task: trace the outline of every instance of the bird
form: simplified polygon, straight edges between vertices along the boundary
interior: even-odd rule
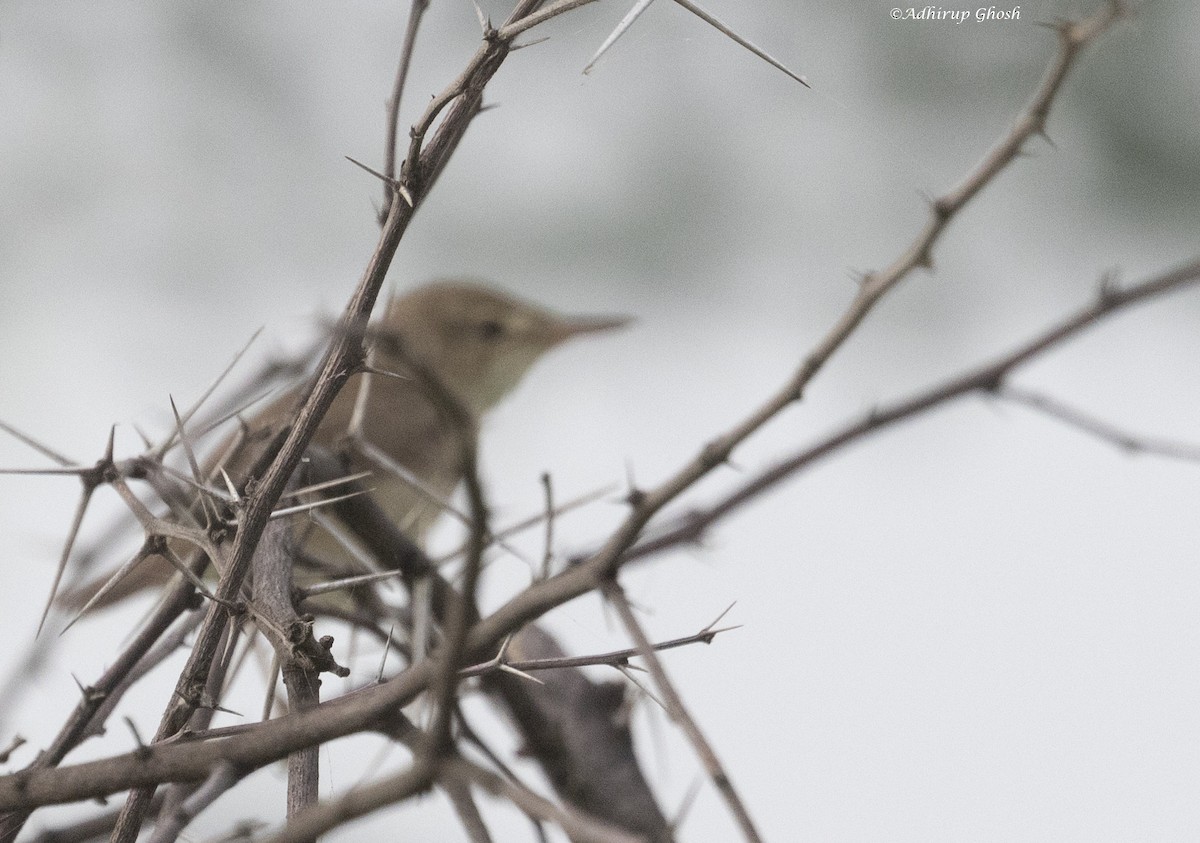
[[[438,280],[390,297],[380,318],[365,335],[369,349],[365,371],[351,375],[320,423],[311,442],[335,451],[351,440],[360,445],[349,449],[348,472],[369,473],[370,493],[395,524],[420,547],[464,473],[461,422],[449,416],[441,389],[450,395],[475,431],[483,417],[517,386],[529,369],[547,352],[574,338],[611,331],[629,323],[625,316],[566,316],[477,280]],[[266,443],[294,419],[304,392],[299,386],[281,395],[247,421],[234,440],[217,449],[206,470],[212,476],[221,468],[235,484],[243,484]],[[68,590],[60,599],[64,608],[96,610],[119,603],[150,588],[163,588],[176,569],[162,556],[151,555],[117,581],[100,578]],[[347,554],[324,530],[315,529],[303,539],[304,556],[330,563],[324,570],[354,570],[333,560]]]

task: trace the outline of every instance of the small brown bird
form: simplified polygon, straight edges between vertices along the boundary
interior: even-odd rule
[[[366,484],[394,522],[419,544],[463,476],[459,432],[410,366],[410,359],[425,367],[458,401],[475,423],[518,384],[523,375],[545,352],[574,337],[615,329],[629,321],[622,317],[565,317],[477,282],[440,281],[392,298],[371,333],[370,372],[351,376],[321,423],[312,441],[333,450],[351,435],[366,445],[352,450],[351,470],[372,472]],[[294,417],[298,395],[294,390],[274,401],[252,420],[237,444],[218,451],[218,460],[237,483],[243,483],[264,442]],[[175,569],[159,556],[149,557],[106,593],[95,607],[111,605],[147,588],[163,586]],[[304,553],[322,558],[345,553],[322,531],[315,531],[304,544]],[[61,601],[66,607],[81,607],[104,585],[94,581],[67,592]]]

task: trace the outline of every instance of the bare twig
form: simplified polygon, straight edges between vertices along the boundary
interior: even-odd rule
[[[997,397],[1027,407],[1076,429],[1107,442],[1129,453],[1141,453],[1193,462],[1200,461],[1200,446],[1182,442],[1132,433],[1068,405],[1052,396],[1032,390],[1005,383],[996,393]]]
[[[60,466],[66,468],[71,468],[77,465],[68,458],[15,427],[3,421],[0,421],[0,429],[55,462]]]
[[[249,568],[254,549],[275,505],[325,412],[363,354],[360,342],[350,342],[348,332],[336,332],[320,373],[307,395],[296,421],[260,483],[249,497],[239,517],[238,530],[227,567],[222,573],[216,594],[219,601],[229,604],[236,598]],[[203,686],[219,640],[229,616],[222,602],[213,602],[197,642],[176,686],[176,692],[162,719],[155,740],[162,740],[181,729],[195,705],[195,689]],[[343,315],[343,324],[350,325],[366,323],[395,250],[411,216],[411,207],[396,202],[382,233],[380,243]],[[113,836],[114,843],[132,843],[137,833],[153,790],[136,790],[131,793]]]
[[[583,70],[583,74],[588,74],[599,60],[618,39],[623,35],[649,6],[653,0],[638,0],[622,18],[618,23],[617,27],[607,36]]]
[[[557,0],[530,14],[512,18],[510,22],[495,32],[496,37],[501,40],[510,41],[526,31],[552,18],[578,7],[594,2],[594,0]]]
[[[0,751],[0,764],[7,764],[13,752],[26,743],[26,739],[20,735],[14,735],[10,741],[8,746]]]
[[[119,806],[94,816],[63,826],[45,829],[30,839],[28,843],[89,843],[109,834],[114,826],[119,812]],[[158,795],[152,805],[152,810],[157,811],[162,798]]]
[[[301,589],[303,596],[315,596],[334,591],[356,587],[368,584],[413,576],[411,571],[395,569],[343,578],[307,586]],[[552,515],[558,517],[602,498],[612,492],[612,486],[606,486],[576,497],[556,507]],[[547,517],[546,513],[540,513],[509,525],[493,533],[492,539],[498,543],[524,531],[543,523]],[[447,563],[464,556],[468,550],[465,545],[436,559],[430,561],[430,568],[438,568]],[[508,545],[500,544],[503,548],[508,549]]]
[[[614,573],[624,552],[632,546],[651,517],[704,476],[727,461],[738,446],[788,406],[801,399],[808,384],[859,325],[877,302],[919,266],[932,266],[932,247],[950,220],[1015,157],[1025,142],[1034,134],[1043,132],[1050,105],[1081,50],[1106,30],[1122,14],[1122,6],[1113,0],[1096,14],[1078,23],[1064,23],[1058,27],[1059,51],[1033,99],[996,148],[987,154],[959,186],[933,203],[930,220],[914,242],[883,271],[867,274],[854,300],[779,391],[729,431],[709,442],[693,460],[652,490],[631,493],[632,511],[596,555],[601,566]]]
[[[361,337],[397,247],[415,210],[408,202],[393,202],[377,247],[332,336],[325,358],[282,445],[240,514],[237,535],[216,593],[218,600],[228,602],[235,599],[248,570],[253,552],[269,515],[329,406],[348,377],[365,361]],[[415,133],[403,176],[404,187],[419,200],[449,158],[478,109],[483,87],[499,68],[509,50],[506,42],[486,41],[437,107],[431,105],[420,133]],[[197,686],[202,687],[228,614],[222,604],[214,603],[155,737],[160,741],[180,730],[190,714]],[[133,790],[114,835],[114,843],[133,843],[152,790]],[[423,140],[436,115],[449,105],[450,111],[426,146]],[[519,0],[512,17],[522,17],[539,6],[541,0]]]
[[[544,472],[541,476],[545,499],[545,525],[544,548],[541,576],[544,580],[550,576],[553,557],[554,529],[554,500],[552,479],[549,472]]]
[[[442,766],[442,777],[455,777],[470,781],[494,795],[506,798],[531,817],[559,825],[573,841],[580,843],[647,843],[644,838],[605,824],[570,808],[556,805],[535,793],[516,780],[504,778],[457,755]]]
[[[290,818],[286,826],[276,835],[267,839],[266,843],[306,843],[348,821],[404,800],[410,796],[428,789],[432,782],[431,769],[418,755],[412,767],[402,772],[350,791],[336,799],[317,804]]]
[[[39,755],[29,770],[50,769],[58,765],[69,751],[89,735],[98,731],[108,713],[127,685],[129,677],[142,666],[144,656],[147,663],[154,662],[155,656],[145,656],[155,643],[192,601],[192,587],[182,580],[170,593],[138,633],[94,684],[83,689],[80,701],[49,747]],[[30,814],[29,810],[16,810],[0,814],[0,841],[7,843],[15,839]]]
[[[388,112],[386,124],[385,161],[383,177],[387,183],[384,190],[384,201],[379,214],[379,221],[381,225],[385,222],[390,212],[390,207],[393,200],[393,191],[389,185],[395,182],[397,170],[396,164],[400,107],[417,35],[421,20],[429,4],[429,0],[411,0],[401,53],[391,97],[388,102]]]
[[[635,647],[586,656],[519,660],[505,660],[502,655],[483,663],[464,668],[459,672],[463,677],[483,675],[504,665],[525,672],[603,665],[616,667],[626,664],[630,658],[640,655],[641,650]],[[713,629],[711,625],[699,632],[679,638],[651,644],[651,649],[658,652],[699,643],[710,644],[718,634],[740,628],[736,626]]]
[[[667,675],[649,639],[638,621],[620,584],[614,579],[604,585],[603,594],[615,608],[627,631],[634,640],[639,654],[646,663],[670,719],[678,725],[694,748],[711,780],[726,802],[747,841],[759,843],[762,839],[745,805],[711,745],[684,704],[682,699]]]
[[[238,530],[226,569],[222,573],[214,601],[154,739],[161,741],[182,728],[195,704],[195,689],[202,688],[228,615],[224,605],[234,600],[248,571],[252,556],[268,517],[328,408],[347,379],[365,361],[361,337],[397,247],[421,198],[434,182],[479,109],[483,88],[503,63],[510,47],[507,41],[486,38],[471,61],[447,91],[434,99],[413,134],[408,156],[395,189],[412,195],[414,202],[392,202],[379,241],[360,282],[345,309],[318,372],[285,439],[239,515]],[[145,788],[132,790],[113,836],[113,843],[133,843],[153,791]],[[508,22],[522,18],[539,7],[543,0],[519,0]],[[438,114],[449,109],[436,133],[425,144],[425,138]]]
[[[47,600],[41,616],[36,634],[39,636],[54,603],[62,577],[91,499],[96,489],[105,482],[113,467],[113,459],[115,436],[115,426],[110,431],[104,455],[93,468],[79,472],[79,477],[83,487],[55,574]],[[65,458],[37,443],[7,425],[3,425],[4,429],[62,464],[66,462]]]
[[[441,777],[440,786],[451,802],[462,826],[466,832],[470,843],[493,843],[492,838],[476,803],[469,784],[461,779],[452,777]]]
[[[169,401],[176,426],[176,435],[184,450],[191,473],[191,480],[202,487],[204,476],[200,468],[191,439],[185,428],[185,423],[179,412],[173,397],[169,395]],[[206,528],[211,525],[210,516],[215,517],[215,513],[210,513],[211,503],[207,495],[200,495],[200,501],[205,517],[205,524]]]
[[[993,152],[989,153],[959,187],[935,202],[931,220],[913,244],[884,271],[868,275],[854,300],[824,338],[812,350],[783,388],[729,431],[709,442],[693,460],[651,491],[634,490],[630,496],[631,512],[588,564],[604,572],[597,585],[614,572],[652,517],[703,477],[728,460],[733,450],[789,405],[801,398],[807,385],[858,326],[875,304],[918,265],[929,265],[932,246],[950,219],[1010,161],[1030,135],[1043,129],[1049,106],[1081,49],[1111,25],[1121,11],[1115,2],[1080,24],[1063,24],[1059,29],[1060,51],[1030,106]]]
[[[161,818],[148,843],[171,843],[178,838],[181,831],[200,813],[240,781],[241,777],[231,764],[218,764],[199,788],[194,791],[188,798],[165,818]]]
[[[426,659],[385,682],[342,697],[317,709],[237,729],[240,741],[150,745],[142,751],[59,769],[31,769],[0,777],[0,810],[22,810],[40,805],[82,800],[163,781],[192,780],[206,777],[214,764],[225,760],[250,770],[287,756],[293,749],[331,740],[370,726],[426,689],[434,675],[431,662]],[[1200,259],[1122,290],[1109,289],[1091,306],[1047,330],[996,363],[971,371],[940,387],[884,409],[776,465],[746,483],[724,505],[729,509],[775,484],[782,478],[850,441],[966,393],[993,388],[1006,372],[1039,356],[1107,317],[1135,304],[1200,283]],[[612,563],[602,551],[547,580],[536,583],[472,627],[467,638],[467,652],[483,652],[539,615],[604,583]],[[213,737],[226,733],[215,729]]]
[[[287,813],[289,818],[316,804],[319,796],[319,746],[312,746],[293,752],[288,759]],[[319,690],[321,683],[316,670],[303,668],[293,660],[282,665],[282,673],[288,692],[289,708],[293,711],[302,711],[314,708],[319,704]]]
[[[151,556],[161,555],[174,561],[175,556],[167,557],[167,549],[160,536],[148,536],[136,553],[115,572],[76,612],[74,616],[66,623],[61,631],[60,636],[68,631],[95,606],[105,599],[126,576]],[[198,575],[188,570],[188,580],[210,599],[213,597]]]
[[[427,749],[432,754],[431,763],[451,750],[453,717],[460,668],[462,664],[467,633],[470,625],[478,616],[475,602],[477,586],[483,565],[483,555],[489,541],[489,514],[478,469],[478,457],[476,424],[470,412],[428,365],[397,347],[425,391],[454,427],[458,440],[464,485],[470,514],[465,563],[462,578],[460,599],[451,604],[443,620],[443,642],[439,650],[439,670],[434,690],[435,716],[430,731],[431,743]]]
[[[153,450],[151,456],[154,461],[160,462],[179,440],[176,436],[181,430],[195,415],[232,371],[263,331],[261,327],[254,332],[246,343],[234,356],[228,365],[214,380],[204,392],[181,417],[176,411],[177,426],[159,447]],[[212,428],[207,426],[201,429],[200,436]],[[172,406],[174,410],[174,403],[172,399]]]
[[[336,664],[330,653],[332,638],[314,639],[311,619],[298,616],[294,602],[293,574],[295,554],[295,541],[290,523],[276,521],[265,529],[254,559],[254,617],[257,625],[271,643],[287,689],[290,711],[305,711],[315,708],[319,704],[320,672],[328,670],[342,676],[348,675],[349,670]],[[319,754],[317,744],[291,753],[288,758],[287,814],[290,818],[317,802],[319,787]]]
[[[886,270],[868,275],[857,298],[778,395],[726,434],[704,448],[697,458],[655,489],[630,495],[634,510],[601,550],[582,564],[528,589],[488,618],[463,631],[462,654],[480,653],[540,613],[604,582],[628,557],[643,528],[657,512],[730,456],[735,448],[787,405],[800,398],[806,386],[883,295],[916,267],[930,265],[932,246],[951,217],[1019,152],[1026,139],[1044,131],[1046,111],[1080,49],[1111,24],[1121,10],[1115,3],[1085,22],[1060,26],[1060,53],[1034,100],[1012,131],[959,188],[934,202],[932,220],[905,253]],[[437,671],[426,662],[348,700],[246,729],[244,741],[147,746],[129,755],[60,770],[33,770],[0,778],[0,807],[19,808],[151,785],[164,781],[204,779],[222,759],[250,770],[297,749],[366,727],[437,681]],[[394,249],[412,212],[405,202],[394,202],[378,249],[344,317],[347,328],[337,336],[296,423],[262,483],[247,500],[234,547],[216,595],[229,602],[236,597],[257,537],[319,418],[346,376],[361,360],[361,341],[348,337],[364,323]],[[430,116],[414,130],[415,152],[405,164],[406,186],[419,200],[478,110],[482,86],[497,69],[509,47],[493,34]],[[226,624],[226,607],[214,604],[177,690],[183,712],[195,705],[194,688],[201,687],[214,653],[213,629]],[[133,797],[116,839],[127,840],[140,824],[142,791]],[[1083,327],[1075,325],[1011,364],[1018,365]],[[1124,292],[1109,297],[1101,316],[1137,299]],[[997,378],[988,383],[972,383],[933,401],[928,406],[968,390],[994,388]],[[524,0],[510,20],[520,20],[539,5],[533,0]],[[159,735],[179,721],[174,708],[164,716]],[[441,113],[446,115],[428,143],[424,139]],[[1149,283],[1139,286],[1138,295],[1149,295]],[[434,772],[417,769],[426,781]]]
[[[630,549],[622,560],[628,562],[653,555],[673,546],[697,540],[708,526],[751,501],[801,470],[850,444],[889,427],[893,424],[940,406],[958,397],[979,392],[989,394],[1007,391],[1004,382],[1011,372],[1120,310],[1200,283],[1200,263],[1199,259],[1124,290],[1103,287],[1094,303],[1046,330],[992,363],[968,371],[903,400],[873,410],[860,420],[846,425],[818,441],[778,461],[740,484],[714,504],[688,513]],[[1174,443],[1157,443],[1170,447],[1188,448]]]

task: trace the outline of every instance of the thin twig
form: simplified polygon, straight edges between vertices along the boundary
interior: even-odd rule
[[[177,434],[194,416],[232,371],[263,331],[262,326],[254,332],[241,349],[237,352],[229,363],[195,402],[181,417],[176,411],[177,426],[168,436],[164,442],[149,455],[155,462],[161,462],[178,441]],[[201,436],[210,429],[206,427],[201,430]],[[172,405],[174,410],[174,403],[172,399]]]
[[[589,816],[565,806],[556,805],[534,792],[517,780],[504,778],[457,755],[442,766],[441,774],[443,778],[454,777],[470,781],[495,796],[502,797],[510,801],[529,816],[559,825],[572,841],[579,843],[644,843],[644,837],[631,834],[613,826],[604,824]]]
[[[1025,142],[1034,134],[1043,132],[1050,105],[1081,50],[1109,27],[1122,14],[1122,7],[1114,0],[1098,12],[1080,23],[1064,23],[1058,27],[1059,51],[1032,101],[997,147],[986,155],[958,187],[933,203],[930,220],[911,245],[883,271],[866,275],[857,295],[840,318],[812,350],[782,388],[737,425],[703,447],[699,454],[656,488],[647,491],[635,490],[630,494],[631,512],[596,555],[608,574],[614,573],[624,553],[633,545],[652,516],[717,467],[727,462],[736,448],[790,405],[800,399],[811,381],[884,295],[894,288],[918,266],[932,266],[932,247],[951,219],[1015,157]]]
[[[403,570],[387,570],[376,573],[365,574],[342,578],[303,587],[300,591],[303,596],[309,597],[372,583],[408,577],[410,573]],[[547,516],[545,512],[522,519],[495,532],[491,538],[502,547],[508,550],[508,546],[499,542],[543,523]],[[604,486],[574,498],[556,507],[553,516],[558,517],[612,494],[613,486]],[[440,567],[465,555],[468,548],[464,545],[431,561],[431,567]]]
[[[571,10],[595,1],[596,0],[556,0],[535,12],[516,19],[497,30],[495,34],[498,39],[506,41],[511,41],[524,32],[552,18]]]
[[[44,829],[35,836],[29,839],[29,843],[88,843],[108,836],[115,824],[119,811],[119,806],[93,816],[62,826]],[[162,799],[158,796],[152,806],[152,811],[157,812]]]
[[[239,514],[239,528],[216,594],[219,602],[213,603],[156,734],[155,740],[160,741],[177,732],[187,721],[195,705],[193,688],[203,687],[222,632],[229,618],[225,605],[236,599],[249,568],[254,549],[277,501],[326,411],[363,354],[361,342],[349,340],[350,331],[338,331],[333,337],[321,371],[307,395],[296,421],[267,471]],[[366,323],[395,250],[411,216],[411,209],[403,203],[395,203],[376,250],[342,318],[346,326]],[[113,843],[134,843],[153,789],[138,789],[131,792],[113,836]]]
[[[271,512],[325,414],[345,382],[365,359],[361,336],[400,241],[420,199],[433,184],[479,109],[483,88],[500,67],[509,52],[508,42],[486,39],[459,78],[428,107],[419,132],[414,131],[409,155],[395,189],[407,191],[414,202],[392,202],[378,243],[359,284],[345,308],[318,373],[306,394],[296,419],[239,516],[238,531],[208,615],[154,739],[161,742],[183,727],[195,705],[194,688],[203,687],[228,615],[225,605],[231,606],[249,569],[252,555]],[[154,789],[140,788],[131,791],[111,843],[134,843]],[[538,8],[543,0],[519,0],[508,21],[520,19]],[[425,138],[438,114],[450,109],[436,132],[426,145]]]
[[[287,825],[274,836],[267,839],[264,843],[305,843],[351,820],[365,815],[388,805],[395,804],[428,789],[432,782],[432,772],[418,755],[413,766],[404,771],[350,791],[336,799],[318,803],[289,819]]]
[[[439,784],[453,806],[470,843],[493,843],[493,839],[485,823],[472,793],[469,783],[455,777],[442,777]]]
[[[81,471],[78,476],[83,487],[54,576],[49,594],[40,619],[35,637],[40,634],[48,617],[57,595],[61,580],[90,502],[96,489],[106,481],[114,468],[115,426],[110,429],[104,454],[91,469]],[[9,433],[19,438],[59,462],[64,462],[65,458],[48,449],[12,428],[0,423]]]
[[[549,472],[542,472],[541,479],[544,491],[545,505],[545,524],[544,547],[541,576],[544,580],[550,576],[553,557],[554,529],[554,500],[552,479]]]
[[[935,219],[889,270],[868,276],[860,293],[841,320],[809,356],[783,391],[777,407],[770,402],[700,454],[695,462],[653,491],[636,493],[634,511],[602,551],[583,564],[530,588],[468,631],[465,650],[475,652],[486,649],[531,618],[603,582],[622,562],[626,551],[655,512],[727,458],[734,447],[801,394],[806,385],[884,293],[917,266],[928,265],[931,248],[949,218],[1008,162],[1026,139],[1043,128],[1046,110],[1080,48],[1110,24],[1120,9],[1115,5],[1082,23],[1059,28],[1063,50],[1028,113],[1041,117],[1029,125],[1019,124],[1008,137],[1017,140],[989,156],[960,190],[934,203]],[[58,770],[23,771],[18,787],[14,776],[0,777],[0,807],[20,807],[109,793],[131,786],[138,787],[173,778],[203,778],[217,759],[227,758],[252,769],[299,747],[357,730],[429,686],[435,675],[427,661],[345,702],[248,728],[245,740],[196,746],[152,745],[130,755]],[[443,106],[451,109],[433,139],[424,147],[416,172],[428,178],[448,156],[478,107],[478,92],[503,59],[503,50],[482,50],[473,61],[474,74]],[[336,390],[336,376],[329,367],[336,362],[345,366],[351,356],[335,337],[335,353],[331,353],[283,453],[247,505],[247,513],[259,502],[278,495],[278,474],[290,475],[294,450],[310,433],[327,395]],[[240,565],[256,539],[254,520],[244,516],[233,555]],[[364,299],[373,299],[370,271],[347,311],[349,318],[365,318]],[[392,253],[382,246],[371,264],[386,267]],[[1029,353],[1032,357],[1074,332],[1074,328]],[[235,563],[221,582],[241,583]],[[537,3],[521,3],[515,19],[525,16]],[[205,656],[198,646],[194,659],[203,663]],[[259,518],[272,505],[259,503]],[[210,609],[210,619],[225,610]],[[1133,301],[1128,296],[1112,309]],[[403,226],[391,233],[398,240]]]
[[[173,742],[148,746],[144,750],[59,769],[31,769],[0,777],[0,810],[21,811],[40,805],[70,802],[107,795],[129,788],[167,781],[203,778],[223,759],[250,770],[287,756],[293,749],[328,741],[369,727],[429,687],[434,674],[431,660],[423,660],[382,684],[369,687],[324,704],[319,709],[233,729],[212,730],[212,738],[237,734],[239,741]],[[750,481],[740,494],[755,495],[791,472],[862,435],[941,404],[964,393],[985,389],[1008,370],[1034,359],[1124,308],[1200,283],[1200,261],[1193,262],[1119,291],[1108,289],[1094,305],[1047,330],[996,363],[957,377],[943,386],[887,408],[779,464]],[[536,617],[604,583],[610,564],[608,558],[599,552],[546,581],[535,583],[470,629],[467,652],[486,651]]]
[[[200,813],[236,784],[241,779],[233,765],[227,763],[217,765],[201,786],[194,791],[183,803],[160,820],[148,843],[173,843],[178,837],[181,831]]]
[[[456,711],[456,720],[462,739],[475,747],[501,776],[510,781],[516,782],[520,786],[528,788],[517,774],[477,732],[459,705]],[[536,816],[526,812],[526,816],[530,821],[540,843],[548,843],[543,821]]]
[[[476,424],[469,411],[428,365],[399,348],[407,364],[426,392],[454,427],[458,440],[463,478],[470,516],[465,562],[459,599],[451,605],[442,625],[442,644],[439,649],[439,667],[434,689],[434,720],[430,730],[431,743],[428,748],[431,763],[450,752],[452,745],[452,730],[455,701],[468,629],[478,615],[475,602],[477,587],[483,565],[483,555],[489,542],[489,514],[478,469],[478,444]]]
[[[745,804],[736,790],[713,748],[684,704],[682,699],[667,675],[648,637],[638,621],[621,585],[614,579],[604,585],[603,594],[615,608],[627,631],[634,640],[639,654],[646,663],[670,719],[678,725],[694,748],[711,780],[726,802],[747,841],[761,843],[762,839]]]
[[[777,461],[740,484],[715,503],[688,513],[636,545],[624,554],[623,563],[646,558],[678,545],[696,541],[710,525],[750,502],[801,470],[849,445],[901,421],[943,405],[956,398],[978,392],[989,394],[1010,390],[1003,383],[1014,370],[1120,310],[1200,283],[1200,263],[1199,259],[1144,282],[1120,291],[1104,286],[1094,303],[1042,332],[997,360],[954,377],[900,401],[874,409],[860,420],[846,424],[815,443]],[[1190,446],[1159,442],[1158,444],[1186,449]]]
[[[384,192],[384,201],[379,214],[379,221],[382,226],[389,214],[394,192],[390,185],[395,182],[397,170],[396,164],[398,145],[398,132],[401,101],[415,45],[415,41],[422,17],[429,5],[429,0],[412,0],[409,11],[402,48],[393,90],[388,102],[388,111],[386,124],[385,163],[383,176],[386,181]]]
[[[0,429],[57,463],[59,466],[68,468],[75,467],[76,463],[53,449],[15,427],[3,421],[0,421]]]
[[[586,656],[522,660],[505,660],[499,657],[480,664],[464,668],[459,673],[464,677],[481,675],[491,672],[503,664],[523,672],[605,665],[614,667],[626,664],[628,660],[641,654],[641,650],[635,647]],[[711,644],[717,635],[740,628],[736,626],[714,629],[710,627],[688,636],[651,644],[653,651],[663,651],[699,643]]]
[[[1193,462],[1200,461],[1200,446],[1161,438],[1134,434],[1068,405],[1050,395],[1005,383],[996,393],[997,397],[1027,407],[1085,433],[1109,443],[1129,453],[1142,453]]]

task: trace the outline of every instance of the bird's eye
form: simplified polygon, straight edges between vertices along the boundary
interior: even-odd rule
[[[478,324],[478,331],[481,338],[485,340],[496,340],[504,334],[505,330],[504,326],[500,321],[494,320],[486,320]]]

